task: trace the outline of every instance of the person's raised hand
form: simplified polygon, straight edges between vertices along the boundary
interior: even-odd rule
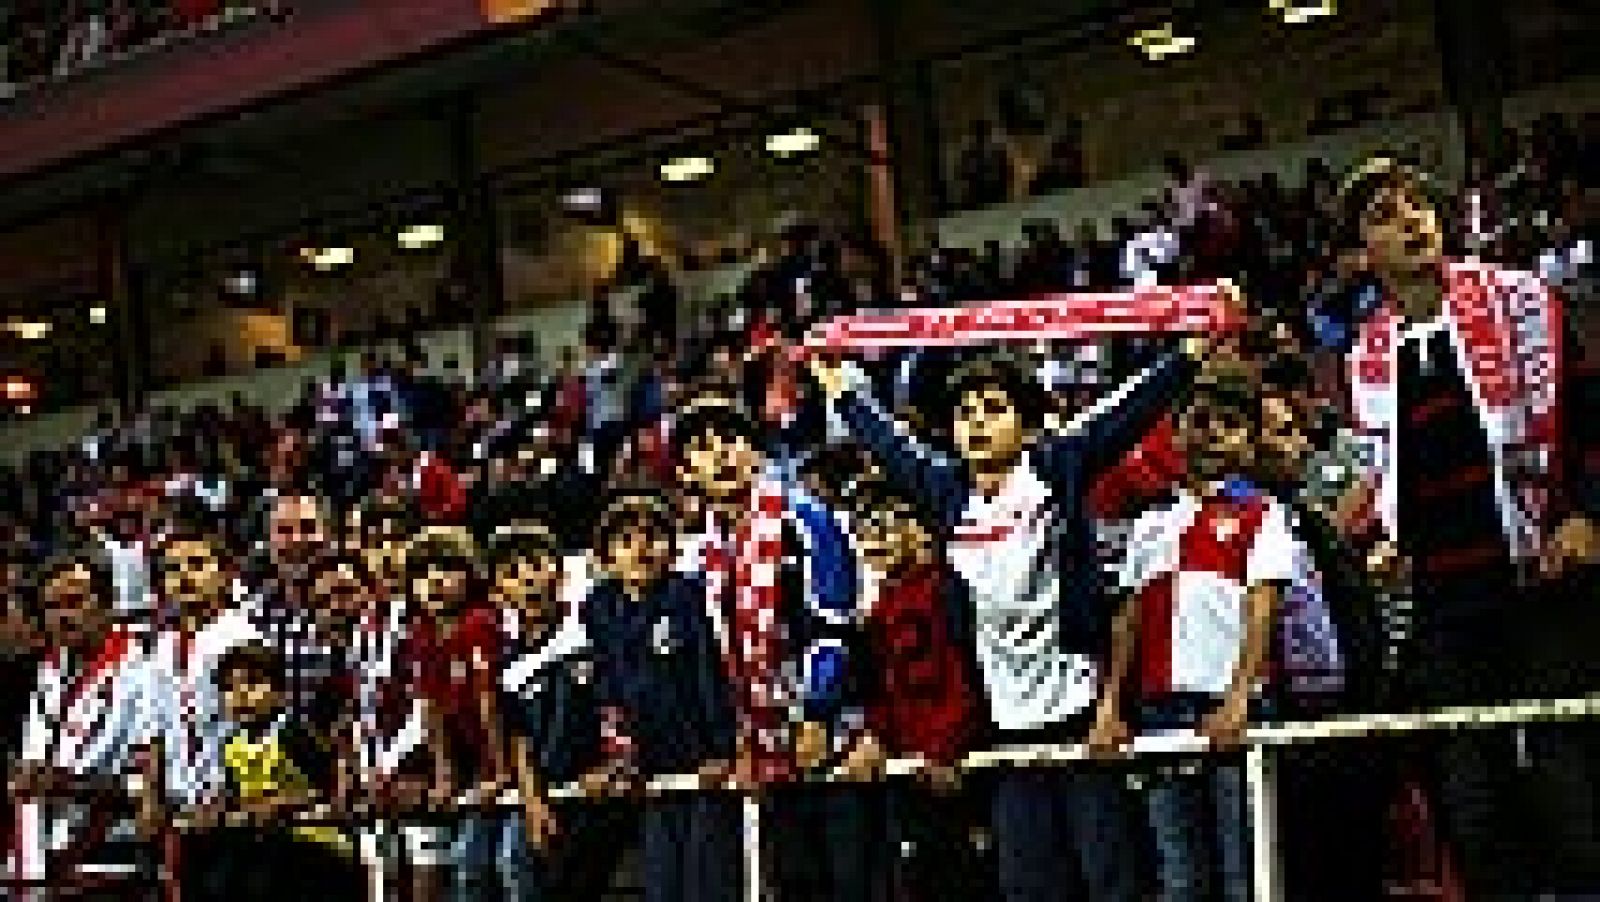
[[[847,378],[842,364],[836,359],[830,359],[817,354],[808,359],[808,366],[814,380],[827,397],[834,398],[842,394],[847,387]]]

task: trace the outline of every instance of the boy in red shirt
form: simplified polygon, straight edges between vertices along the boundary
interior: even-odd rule
[[[406,695],[419,699],[426,740],[422,757],[428,768],[431,801],[435,806],[448,805],[465,789],[497,787],[506,770],[501,749],[489,740],[497,715],[495,685],[502,659],[502,639],[495,612],[484,603],[485,592],[474,545],[463,529],[430,527],[409,545],[406,556],[410,593],[405,635],[400,640],[401,679]],[[411,824],[404,828],[413,871],[413,899],[436,898],[440,869],[475,857],[467,846],[478,834],[445,826]]]
[[[933,794],[914,787],[897,787],[888,800],[887,840],[896,857],[892,871],[899,899],[965,898],[960,882],[968,872],[959,797],[950,794],[957,780],[956,764],[981,733],[981,678],[977,671],[965,585],[948,571],[928,525],[909,501],[880,486],[857,489],[854,540],[863,566],[862,636],[867,664],[861,677],[866,729],[842,767],[851,778],[866,779],[880,772],[885,757],[922,759]]]

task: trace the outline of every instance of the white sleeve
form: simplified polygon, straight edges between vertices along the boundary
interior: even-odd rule
[[[46,697],[49,693],[44,669],[50,665],[44,664],[37,669],[40,675],[28,699],[27,716],[23,731],[19,759],[33,764],[44,762],[50,757],[50,738],[52,733],[48,708],[52,707]]]
[[[1118,587],[1124,591],[1135,591],[1169,568],[1170,552],[1170,539],[1167,524],[1169,512],[1161,509],[1146,511],[1134,521],[1126,535],[1125,551],[1116,572]]]
[[[1272,582],[1294,582],[1306,571],[1307,554],[1302,544],[1295,538],[1287,509],[1275,501],[1268,506],[1247,558],[1246,569],[1246,581],[1250,585]]]
[[[375,767],[377,774],[381,776],[389,776],[395,773],[411,752],[423,746],[426,734],[425,717],[425,702],[418,697],[413,699],[406,722],[391,741],[376,750]]]

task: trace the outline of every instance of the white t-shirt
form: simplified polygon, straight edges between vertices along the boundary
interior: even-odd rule
[[[991,703],[991,718],[1001,730],[1029,730],[1053,725],[1087,709],[1095,700],[1098,684],[1098,666],[1089,656],[1063,651],[1059,605],[1060,577],[1050,541],[1055,519],[1050,490],[1025,455],[992,499],[977,493],[970,496],[947,549],[951,563],[970,589],[975,616],[977,656]]]

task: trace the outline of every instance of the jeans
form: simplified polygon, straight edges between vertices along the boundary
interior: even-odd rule
[[[1156,853],[1159,897],[1163,902],[1195,902],[1211,897],[1213,872],[1220,883],[1218,897],[1229,902],[1247,902],[1251,897],[1251,861],[1243,768],[1238,758],[1201,761],[1192,773],[1166,771],[1155,775],[1145,788],[1144,803]],[[1140,727],[1148,732],[1193,729],[1217,704],[1216,698],[1200,695],[1177,695],[1141,707]],[[1264,705],[1254,707],[1257,720],[1269,715]]]
[[[1120,773],[1020,768],[1003,772],[998,778],[993,799],[993,822],[1002,899],[1006,902],[1054,902],[1064,897],[1064,888],[1076,882],[1063,851],[1070,848],[1081,868],[1086,898],[1101,902],[1132,902],[1139,898],[1139,878],[1133,843],[1132,822]]]
[[[1208,766],[1200,773],[1192,775],[1162,775],[1146,787],[1145,803],[1156,851],[1161,902],[1194,902],[1212,897],[1209,889],[1212,873],[1207,833],[1213,832],[1221,891],[1216,895],[1227,902],[1247,902],[1250,898],[1250,850],[1246,831],[1243,768],[1237,763]]]
[[[503,815],[478,814],[467,817],[461,824],[451,853],[454,864],[453,897],[461,902],[474,900],[503,898],[535,900],[546,898],[546,876],[542,860],[529,851],[522,812]]]

